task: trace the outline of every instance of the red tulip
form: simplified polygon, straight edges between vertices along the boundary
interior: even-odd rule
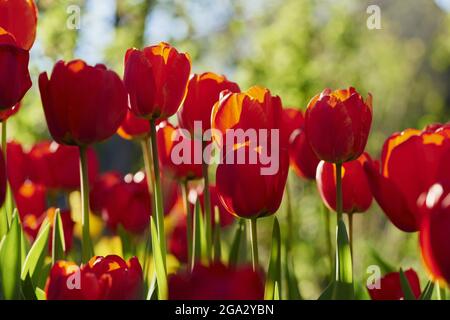
[[[361,96],[353,87],[343,90],[332,91],[326,88],[321,94],[317,95],[310,101],[305,114],[305,128],[308,141],[319,159],[329,162],[340,163],[357,159],[363,152],[367,142],[372,120],[372,97],[369,93],[367,100],[363,100]]]
[[[39,76],[39,86],[43,105],[48,127],[52,136],[57,143],[63,144],[83,146],[102,141],[113,135],[119,127],[126,114],[127,106],[127,96],[123,83],[116,73],[107,69],[104,65],[89,66],[83,60],[75,60],[67,63],[60,61],[55,65],[50,80],[45,72]]]
[[[5,200],[6,195],[7,181],[7,174],[5,162],[5,159],[4,159],[2,150],[0,150],[0,197],[0,206],[1,208]]]
[[[12,35],[0,28],[0,68],[1,72],[0,79],[0,110],[8,110],[14,107],[23,97],[32,85],[28,68],[29,58],[29,53],[24,49],[18,47]],[[0,2],[0,7],[3,2]],[[2,13],[0,13],[1,18]]]
[[[91,210],[95,213],[101,213],[101,210],[105,207],[107,202],[110,197],[110,190],[117,184],[121,183],[122,179],[120,173],[114,171],[110,171],[98,176],[94,183],[90,192],[90,204]]]
[[[304,126],[304,117],[300,110],[293,109],[288,108],[283,110],[283,124],[286,129],[286,134],[288,135],[289,147],[290,164],[296,174],[301,177],[311,180],[315,179],[316,175],[316,168],[320,161],[312,149],[306,137]]]
[[[169,300],[262,300],[264,297],[264,285],[262,276],[258,273],[253,271],[252,266],[243,266],[236,268],[231,268],[218,263],[208,266],[196,265],[192,273],[186,272],[173,275],[169,278]]]
[[[270,143],[272,135],[272,130],[279,130],[279,138],[278,142],[280,149],[287,148],[287,135],[284,131],[281,99],[277,96],[272,96],[269,90],[265,88],[255,86],[243,93],[234,93],[223,91],[221,98],[214,106],[212,114],[212,128],[221,133],[221,138],[216,133],[214,137],[219,146],[225,146],[228,144],[226,137],[227,130],[232,129],[236,130],[241,129],[245,131],[249,129],[257,130],[262,129],[269,130],[268,142]],[[250,141],[250,137],[244,137],[246,141],[229,141],[229,145],[241,144],[249,142],[259,146],[261,137],[255,141]]]
[[[129,140],[136,139],[140,139],[144,138],[148,136],[150,132],[150,124],[148,120],[140,118],[135,115],[128,109],[126,116],[123,121],[117,132],[119,136],[125,139]]]
[[[2,0],[0,3],[0,27],[11,33],[19,46],[25,50],[30,50],[34,42],[36,36],[37,18],[37,8],[33,0]]]
[[[21,105],[20,102],[14,106],[8,109],[2,110],[0,110],[0,122],[2,122],[6,120],[10,117],[17,113],[19,110]]]
[[[127,178],[111,187],[108,193],[108,198],[105,202],[105,206],[102,211],[102,215],[107,224],[112,230],[116,230],[118,225],[121,224],[124,228],[126,230],[133,233],[142,233],[149,225],[151,210],[151,201],[147,186],[147,184],[144,179],[133,179],[132,175],[126,177]]]
[[[42,184],[47,188],[53,190],[76,190],[80,188],[79,163],[79,150],[77,147],[60,145],[55,142],[43,141],[33,146],[29,153],[30,164],[33,169],[30,175],[32,181]],[[91,148],[87,148],[89,183],[93,185],[98,171],[99,163],[95,151]]]
[[[166,43],[161,42],[157,45],[144,48],[142,51],[133,48],[128,50],[125,57],[125,63],[124,82],[129,95],[130,106],[133,113],[138,116],[149,119],[165,119],[176,113],[182,102],[185,96],[191,65],[190,60],[187,54],[180,53],[173,47]]]
[[[417,200],[420,194],[429,189],[434,183],[443,182],[443,173],[447,172],[448,160],[448,155],[450,147],[450,140],[445,135],[445,131],[427,129],[423,131],[409,129],[399,133],[394,134],[384,143],[381,160],[381,174],[376,164],[368,162],[365,166],[373,196],[393,224],[403,231],[408,232],[414,232],[419,230],[420,218],[417,208]]]
[[[140,299],[142,295],[143,282],[142,269],[137,258],[133,257],[127,262],[118,256],[114,255],[110,255],[105,257],[97,256],[93,257],[86,265],[79,267],[73,262],[59,261],[52,267],[45,289],[46,295],[48,300],[133,300]]]
[[[32,215],[36,217],[41,217],[45,212],[47,207],[46,202],[46,189],[41,185],[35,184],[27,179],[17,190],[13,190],[14,200],[15,198],[15,203],[22,221],[24,221],[27,215]]]
[[[159,155],[159,162],[162,170],[167,172],[179,180],[202,178],[202,160],[203,159],[202,144],[200,141],[183,136],[182,131],[167,122],[162,122],[157,129],[157,140]],[[185,154],[184,149],[189,149],[190,154]]]
[[[261,170],[264,166],[259,162],[255,164],[240,164],[235,162],[234,164],[226,163],[219,164],[216,174],[216,186],[219,199],[227,210],[234,215],[243,218],[254,218],[268,216],[275,213],[278,209],[281,203],[287,177],[289,166],[289,161],[287,151],[281,150],[279,156],[279,167],[277,173],[273,175],[262,175]],[[236,160],[238,156],[243,150],[247,159],[249,159],[250,149],[247,145],[236,148],[233,152],[234,157]]]
[[[441,285],[445,283],[450,284],[450,258],[448,252],[448,245],[450,242],[450,189],[439,184],[435,184],[429,190],[419,197],[418,204],[422,215],[422,219],[420,227],[420,245],[424,264],[431,277],[435,281],[439,281]]]
[[[380,288],[367,289],[372,300],[402,300],[405,298],[403,290],[401,285],[400,272],[393,272],[384,276],[380,281]],[[420,297],[421,291],[419,279],[416,273],[413,269],[408,269],[404,273],[409,283],[411,289],[417,300]]]
[[[30,167],[26,164],[30,163],[27,155],[20,144],[15,142],[7,142],[6,164],[15,164],[6,166],[7,172],[8,180],[10,184],[13,191],[18,190],[27,179],[29,179],[30,173]]]
[[[240,87],[235,83],[230,81],[225,77],[211,72],[207,72],[199,75],[197,74],[192,75],[189,80],[186,98],[181,108],[178,113],[179,126],[187,130],[193,135],[197,135],[198,133],[194,131],[194,122],[197,121],[201,123],[202,131],[200,134],[211,128],[211,115],[214,104],[219,100],[220,94],[222,91],[226,90],[230,92],[240,92]]]
[[[187,238],[187,223],[186,219],[180,219],[172,231],[170,236],[168,245],[170,253],[176,257],[179,262],[183,263],[187,263],[188,259],[188,245],[186,240]]]
[[[372,195],[367,177],[363,167],[365,162],[370,161],[370,157],[367,153],[363,153],[358,159],[343,164],[342,175],[343,212],[351,214],[357,212],[365,212],[370,206],[372,202]],[[323,201],[329,208],[336,211],[336,168],[334,164],[323,161],[318,164],[316,181],[318,189]]]

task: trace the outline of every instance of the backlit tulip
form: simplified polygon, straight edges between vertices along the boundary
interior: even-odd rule
[[[37,8],[33,0],[2,0],[0,3],[0,27],[12,34],[15,40],[20,47],[26,50],[30,50],[34,42],[36,36],[37,16]]]
[[[32,162],[28,165],[32,167],[30,179],[35,182],[42,184],[51,190],[64,190],[71,191],[80,189],[79,154],[79,150],[77,147],[61,145],[55,142],[46,141],[42,141],[33,146],[28,155],[29,160]],[[87,148],[89,183],[93,185],[98,171],[99,163],[95,151],[91,148]]]
[[[306,179],[313,180],[316,176],[316,168],[320,161],[312,149],[306,137],[304,126],[304,116],[299,110],[288,108],[283,110],[283,124],[285,127],[289,142],[289,148],[290,164],[294,171],[297,175]]]
[[[36,217],[43,215],[47,207],[46,202],[46,189],[41,185],[35,184],[27,179],[17,190],[13,190],[14,199],[20,216],[23,221],[27,215],[32,215]]]
[[[179,262],[183,263],[187,263],[188,259],[188,244],[186,240],[187,238],[187,224],[186,219],[180,219],[175,226],[171,233],[168,244],[169,249],[170,253],[176,257]]]
[[[209,72],[199,74],[195,74],[191,76],[188,85],[187,94],[183,104],[178,113],[179,126],[187,130],[193,135],[201,134],[205,131],[211,128],[211,115],[214,104],[219,100],[220,94],[222,91],[227,90],[230,92],[240,92],[239,86],[235,83],[229,80],[224,76]],[[202,132],[194,132],[194,121],[201,123]]]
[[[419,197],[418,204],[422,214],[419,237],[423,261],[432,279],[442,284],[450,285],[450,257],[448,253],[448,245],[450,241],[450,188],[445,188],[439,184],[435,184],[426,192]]]
[[[52,267],[45,289],[47,300],[136,300],[142,297],[143,280],[142,269],[137,258],[133,257],[127,262],[118,256],[114,255],[110,255],[105,257],[97,256],[90,259],[88,263],[80,267],[73,262],[59,261]]]
[[[367,142],[372,120],[372,97],[370,93],[365,101],[362,97],[353,87],[347,89],[334,91],[326,89],[320,94],[315,96],[308,105],[305,115],[305,129],[307,138],[313,150],[320,159],[328,162],[341,163],[357,159],[363,152]]]
[[[368,288],[369,294],[372,300],[404,300],[405,298],[401,283],[400,274],[399,272],[393,272],[387,274],[380,279],[379,288]],[[416,273],[412,268],[408,270],[404,271],[404,273],[408,281],[413,294],[417,299],[420,297],[421,291],[419,279]]]
[[[150,124],[148,120],[141,118],[137,117],[134,113],[128,110],[126,116],[120,126],[117,132],[119,136],[123,138],[128,140],[137,139],[142,139],[146,137],[150,134]]]
[[[203,156],[201,142],[184,136],[180,130],[167,122],[162,122],[157,129],[157,141],[159,153],[159,162],[162,170],[173,176],[179,180],[186,180],[201,178],[202,176],[202,154]],[[185,152],[184,150],[189,150]]]
[[[30,176],[30,169],[27,164],[29,163],[27,155],[20,144],[16,142],[7,142],[6,163],[13,164],[15,165],[7,165],[7,174],[9,183],[13,191],[18,190],[21,186]]]
[[[420,218],[417,208],[417,200],[420,194],[426,191],[434,184],[440,182],[445,183],[443,174],[448,170],[448,156],[450,148],[450,139],[446,137],[446,131],[439,127],[422,131],[410,129],[392,135],[384,144],[381,157],[381,167],[379,171],[377,164],[368,162],[365,166],[373,196],[393,224],[403,231],[408,232],[414,232],[419,230]]]
[[[147,47],[142,50],[134,49],[129,49],[126,54],[125,61],[124,82],[129,96],[130,106],[133,113],[138,116],[149,119],[165,119],[176,113],[185,97],[191,66],[190,60],[187,54],[180,53],[173,47],[166,43],[161,42],[157,45]]]
[[[244,218],[255,218],[267,216],[275,213],[280,206],[286,182],[289,166],[289,162],[288,155],[286,150],[281,150],[279,156],[279,164],[278,171],[272,175],[265,175],[261,174],[261,168],[266,167],[259,162],[255,164],[248,163],[240,164],[235,160],[233,164],[229,163],[220,163],[216,172],[216,185],[218,196],[226,209],[231,213],[236,216]],[[237,159],[239,154],[245,154],[249,160],[250,150],[249,146],[241,146],[233,151],[234,159]]]
[[[278,141],[275,141],[281,149],[287,147],[288,142],[286,138],[287,136],[284,131],[281,99],[277,96],[272,96],[269,90],[265,88],[255,86],[242,93],[235,93],[224,91],[220,99],[214,106],[212,114],[212,128],[216,130],[214,137],[219,146],[239,144],[250,142],[260,146],[262,137],[257,137],[256,141],[251,141],[251,135],[244,137],[244,141],[231,141],[227,142],[226,135],[228,129],[233,129],[235,130],[242,129],[245,133],[248,129],[255,130],[258,136],[258,130],[263,129],[268,130],[267,140],[269,145],[271,144],[271,138],[274,132],[278,132]],[[221,137],[217,136],[217,132],[221,132]]]
[[[250,266],[241,266],[237,268],[231,268],[217,263],[209,266],[197,265],[194,269],[192,273],[185,272],[173,275],[169,279],[169,300],[262,300],[264,297],[264,282],[263,278],[258,272],[254,272]]]
[[[372,202],[372,195],[367,177],[363,167],[365,162],[370,161],[370,157],[367,153],[363,153],[358,159],[344,163],[342,173],[343,212],[351,214],[357,212],[365,212],[370,206]],[[316,179],[319,192],[325,204],[331,209],[336,211],[336,168],[334,164],[323,161],[321,161],[318,166]]]
[[[114,171],[110,171],[102,174],[98,176],[93,184],[92,188],[90,192],[90,202],[91,210],[95,213],[101,214],[101,211],[105,206],[109,198],[109,193],[112,188],[117,184],[121,183],[122,179],[120,173]]]
[[[108,69],[103,65],[90,66],[81,60],[75,60],[67,63],[60,61],[56,64],[49,80],[47,73],[42,73],[39,78],[39,88],[49,131],[56,142],[62,144],[83,146],[102,141],[113,135],[119,127],[126,114],[127,108],[127,96],[123,83],[116,73]]]
[[[19,110],[21,105],[20,102],[14,106],[10,108],[4,110],[0,110],[0,122],[2,122],[6,120],[10,117],[17,113]]]
[[[28,69],[29,57],[28,51],[17,46],[17,45],[11,34],[5,33],[5,31],[0,28],[0,99],[0,110],[6,110],[10,109],[20,102],[20,101],[31,87],[32,83]]]

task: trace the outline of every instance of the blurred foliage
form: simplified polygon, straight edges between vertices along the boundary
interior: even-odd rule
[[[190,53],[194,72],[211,71],[224,73],[241,84],[243,90],[254,84],[264,85],[282,97],[284,104],[304,109],[310,98],[326,87],[340,88],[352,85],[364,93],[371,92],[374,97],[374,123],[367,150],[376,157],[386,137],[392,133],[410,127],[421,127],[432,122],[447,122],[450,114],[450,15],[430,0],[391,1],[325,0],[185,0],[39,0],[39,22],[38,39],[32,51],[31,67],[34,85],[24,100],[21,112],[8,122],[10,136],[28,145],[48,136],[37,86],[37,75],[43,71],[50,71],[56,59],[86,58],[90,63],[104,62],[120,74],[123,74],[123,57],[128,47],[140,47],[163,40],[175,44],[179,49]],[[330,272],[327,254],[322,204],[313,183],[306,183],[291,174],[290,181],[293,197],[294,223],[288,227],[285,220],[285,204],[279,213],[283,236],[287,227],[293,228],[296,241],[292,253],[302,294],[306,298],[316,298],[327,283]],[[426,275],[420,265],[416,235],[405,234],[392,227],[375,203],[370,212],[355,217],[356,260],[355,279],[362,287],[367,277],[366,268],[377,261],[369,254],[372,248],[394,265],[406,268],[412,266],[419,270],[424,282]],[[125,172],[141,167],[139,147],[132,143],[114,138],[98,147],[104,170],[113,168]],[[266,237],[260,237],[261,261],[268,261],[272,217],[261,221],[261,233],[266,233]],[[366,11],[368,4],[378,4],[381,8],[382,30],[370,30],[365,26],[369,15]],[[81,30],[67,29],[68,5],[78,5],[81,11]],[[112,9],[112,15],[104,21],[95,15],[100,2]],[[105,23],[109,31],[97,34],[94,26],[99,23]],[[96,50],[95,55],[87,57],[83,55],[91,46]],[[94,43],[86,41],[87,34],[94,38]],[[358,289],[362,297],[367,297],[364,289]],[[87,14],[94,18],[82,19]]]

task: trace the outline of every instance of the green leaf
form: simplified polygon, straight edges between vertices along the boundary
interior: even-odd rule
[[[411,288],[408,280],[402,269],[400,269],[400,279],[401,285],[405,300],[416,300],[416,299]]]
[[[45,291],[41,290],[43,289],[37,288],[36,287],[35,294],[37,298],[37,300],[46,300],[46,296]]]
[[[432,283],[431,279],[427,284],[425,288],[421,294],[419,298],[419,300],[431,300],[433,293],[435,285],[433,281]]]
[[[213,248],[214,254],[214,261],[216,262],[220,262],[221,260],[221,234],[220,217],[219,210],[217,206],[215,206],[214,209],[214,215],[215,219],[214,226],[214,231],[213,229],[214,234],[213,238],[214,244]]]
[[[274,218],[272,237],[272,243],[270,259],[267,277],[265,287],[265,300],[271,300],[275,299],[276,284],[278,284],[279,293],[281,290],[281,241],[280,228],[277,217]]]
[[[273,300],[280,300],[280,293],[279,288],[279,284],[276,280],[274,288],[274,293]]]
[[[321,294],[318,299],[319,300],[332,300],[333,298],[333,294],[335,289],[335,285],[336,283],[334,279],[325,289]]]
[[[193,232],[194,238],[193,249],[192,249],[194,256],[192,260],[193,264],[191,267],[193,267],[197,261],[201,261],[207,263],[209,259],[208,258],[206,242],[206,232],[204,220],[201,210],[200,202],[198,200],[195,205],[194,214],[194,221]]]
[[[44,221],[45,226],[41,230],[33,244],[24,261],[22,268],[21,275],[21,279],[25,281],[28,276],[32,278],[35,272],[40,270],[40,265],[42,267],[43,259],[46,255],[48,248],[48,241],[50,229],[50,225],[47,220]],[[34,295],[34,289],[33,292]]]
[[[159,300],[167,300],[168,296],[167,276],[165,271],[162,252],[161,250],[160,243],[158,238],[156,226],[152,218],[150,218],[151,222],[151,234],[152,240],[153,256],[155,267],[157,281],[158,287],[158,296]]]
[[[37,297],[36,297],[34,285],[33,286],[32,280],[29,274],[27,273],[24,279],[22,280],[21,285],[21,289],[22,295],[25,300],[37,300]]]
[[[65,259],[65,242],[64,231],[60,212],[57,208],[54,216],[52,236],[52,265],[54,265],[56,261]]]
[[[288,257],[286,253],[286,260],[284,266],[286,282],[287,288],[288,300],[300,300],[302,299],[300,291],[298,285],[298,281],[294,272],[295,268],[292,265],[294,264],[287,260]]]
[[[117,229],[117,230],[121,240],[122,247],[122,251],[124,259],[128,259],[135,255],[135,254],[134,250],[135,246],[133,246],[131,242],[129,233],[127,232],[121,224],[120,223]]]
[[[338,300],[349,300],[354,298],[353,272],[352,267],[352,262],[351,251],[348,238],[346,227],[344,222],[341,219],[338,223],[337,232],[337,240],[336,255],[337,259],[336,270],[336,280],[333,295],[333,299]]]
[[[244,219],[240,219],[235,234],[230,251],[229,256],[229,260],[228,262],[230,266],[234,266],[238,265],[239,261],[240,253],[240,248],[242,243],[242,239],[240,238],[245,238],[245,223]]]
[[[0,239],[5,235],[6,235],[9,229],[9,223],[5,204],[0,211]]]
[[[21,228],[18,215],[14,214],[11,227],[3,241],[0,252],[0,268],[1,290],[5,299],[20,299],[20,289],[21,281],[20,277],[21,265],[21,250],[18,248],[22,248],[21,241]]]

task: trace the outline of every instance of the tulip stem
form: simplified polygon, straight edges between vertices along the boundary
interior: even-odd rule
[[[188,266],[192,266],[193,264],[194,257],[193,256],[193,233],[192,214],[189,203],[188,196],[188,183],[185,179],[182,183],[182,195],[184,204],[184,208],[186,213],[186,223],[188,251]]]
[[[336,204],[337,218],[338,224],[342,219],[342,210],[343,212],[342,203],[342,164],[340,163],[336,163]]]
[[[259,264],[258,246],[257,243],[257,220],[256,218],[252,218],[251,220],[250,218],[250,234],[252,253],[252,260],[253,270],[256,271]]]
[[[349,239],[350,249],[352,256],[352,262],[353,260],[353,213],[349,213],[348,215],[349,229]]]
[[[322,206],[325,219],[325,233],[327,245],[327,250],[331,272],[331,276],[332,275],[334,271],[333,260],[332,243],[332,239],[330,229],[331,224],[330,213],[327,207],[323,204]]]
[[[148,199],[152,199],[153,195],[153,189],[154,173],[152,169],[152,157],[150,145],[151,142],[149,137],[140,140],[143,157],[147,185],[150,198]],[[146,240],[145,250],[143,260],[143,269],[145,280],[149,279],[148,278],[148,271],[149,265],[148,260],[150,252],[151,243],[150,226],[149,224],[149,236]],[[154,220],[157,221],[156,214],[155,201],[151,201],[151,214]]]
[[[81,198],[82,220],[82,262],[86,264],[93,255],[94,255],[93,248],[90,236],[89,211],[89,190],[88,171],[86,153],[86,146],[79,146],[80,162],[80,184]]]
[[[159,164],[159,160],[157,142],[156,127],[154,118],[150,122],[150,126],[151,130],[150,134],[151,142],[151,155],[153,162],[154,183],[153,187],[154,193],[154,199],[156,211],[157,233],[158,231],[159,242],[163,260],[164,271],[167,272],[166,265],[166,243],[164,225],[164,210],[162,193],[161,188],[161,178]]]
[[[291,198],[290,188],[289,179],[289,175],[286,182],[285,193],[286,191],[287,211],[287,226],[286,249],[289,254],[291,250],[291,245],[293,242],[293,231],[292,233],[293,227],[292,207]]]
[[[212,238],[211,207],[211,199],[210,197],[209,182],[208,165],[203,158],[202,163],[202,173],[204,181],[204,199],[205,221],[205,235],[206,243],[207,257],[209,261],[212,251]],[[202,150],[205,151],[206,145],[204,142]],[[203,151],[202,154],[203,156]]]

